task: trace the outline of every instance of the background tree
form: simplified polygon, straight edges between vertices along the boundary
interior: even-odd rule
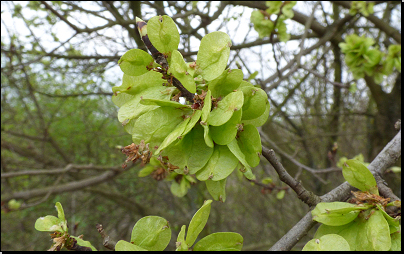
[[[125,133],[116,116],[117,109],[111,101],[111,86],[120,86],[122,74],[116,63],[124,53],[133,48],[146,49],[135,27],[135,16],[146,20],[156,15],[168,15],[175,21],[181,35],[180,50],[188,62],[195,60],[201,38],[210,32],[221,30],[228,33],[232,41],[229,68],[240,68],[249,75],[243,78],[267,91],[271,106],[270,118],[260,131],[264,146],[274,150],[288,173],[303,183],[304,187],[318,195],[323,195],[343,182],[341,171],[336,165],[341,156],[350,158],[362,153],[365,161],[371,162],[397,133],[394,124],[401,116],[401,72],[395,70],[378,84],[375,76],[365,74],[363,78],[355,79],[339,46],[349,34],[364,35],[374,40],[374,46],[387,54],[389,45],[401,43],[401,5],[394,2],[374,3],[374,13],[350,12],[351,2],[316,2],[298,3],[293,9],[294,15],[286,24],[290,39],[283,43],[277,32],[269,33],[260,38],[250,21],[251,11],[268,9],[264,2],[237,1],[207,2],[120,2],[116,1],[84,2],[58,1],[53,2],[33,1],[28,3],[2,2],[1,79],[1,141],[2,249],[19,250],[48,248],[48,243],[42,240],[43,235],[32,228],[36,218],[52,211],[55,201],[62,202],[73,231],[86,232],[86,239],[103,247],[100,238],[94,232],[95,223],[102,223],[111,236],[117,239],[128,238],[133,222],[146,215],[159,215],[176,224],[171,226],[178,234],[179,226],[188,222],[194,213],[209,196],[204,184],[195,184],[184,198],[171,195],[168,182],[138,177],[139,164],[123,169],[119,166],[125,159],[117,147],[131,144],[130,136]],[[225,203],[213,202],[211,218],[204,232],[233,231],[244,236],[244,250],[266,249],[273,245],[308,212],[309,207],[298,200],[292,190],[278,179],[278,174],[269,162],[263,159],[254,172],[258,178],[253,184],[233,174],[227,182],[227,199]],[[401,175],[386,170],[383,177],[395,193],[400,194]],[[300,249],[314,233],[312,229],[294,248]],[[15,198],[22,206],[12,212],[8,202]],[[277,15],[268,18],[275,22]],[[266,182],[260,180],[270,177]]]

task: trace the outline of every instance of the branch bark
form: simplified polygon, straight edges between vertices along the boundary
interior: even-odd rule
[[[83,180],[72,182],[54,187],[53,186],[40,189],[31,190],[18,192],[10,194],[5,194],[1,196],[1,202],[7,202],[12,199],[23,199],[25,200],[45,195],[51,191],[52,195],[60,193],[80,190],[103,182],[110,180],[125,171],[131,168],[133,166],[129,166],[125,169],[123,169],[119,166],[113,167],[108,171],[98,176],[89,178]]]
[[[320,202],[320,198],[313,193],[309,191],[304,188],[300,181],[298,181],[291,176],[285,169],[283,166],[276,157],[274,151],[263,146],[262,149],[262,154],[275,169],[277,172],[281,181],[285,182],[288,185],[295,191],[298,196],[298,198],[302,200],[302,201],[310,206],[314,206],[318,203]]]

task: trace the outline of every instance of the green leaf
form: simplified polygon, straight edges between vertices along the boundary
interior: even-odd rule
[[[206,122],[211,111],[212,102],[211,101],[211,92],[212,91],[208,90],[205,96],[204,103],[204,105],[201,111],[202,111],[201,120],[202,121],[206,123]]]
[[[382,81],[383,83],[384,77],[385,76],[381,73],[377,72],[373,74],[375,82],[375,83],[380,84]]]
[[[75,238],[73,239],[77,240],[77,243],[79,246],[88,247],[92,249],[92,251],[97,251],[97,249],[88,241],[86,241],[78,237],[72,236],[70,237]]]
[[[371,49],[369,50],[368,50],[367,54],[363,56],[367,61],[365,62],[364,67],[373,67],[378,64],[379,64],[382,58],[383,53],[377,49]]]
[[[348,89],[350,93],[354,94],[357,90],[357,88],[356,83],[352,83],[351,85],[350,83],[349,89]]]
[[[280,18],[277,23],[276,26],[278,34],[279,40],[282,42],[287,42],[290,38],[290,34],[287,33],[287,29],[286,24],[282,18]]]
[[[357,231],[357,235],[355,245],[355,250],[358,251],[362,251],[366,250],[371,251],[373,250],[372,245],[367,236],[366,227],[367,229],[367,220],[363,217],[366,217],[369,213],[370,215],[371,210],[370,210],[363,212],[363,216],[358,216]]]
[[[382,71],[384,75],[389,75],[393,72],[394,66],[394,59],[389,59],[384,62],[383,69]]]
[[[296,5],[297,1],[289,1],[288,3],[283,6],[282,10],[282,14],[286,16],[285,17],[289,19],[293,18],[294,14],[293,10],[291,9]]]
[[[314,236],[314,238],[319,238],[324,235],[331,234],[337,234],[343,237],[348,243],[350,247],[350,250],[353,251],[356,249],[356,240],[358,232],[358,226],[360,222],[358,218],[353,221],[347,224],[340,226],[330,226],[323,224],[321,224],[319,228],[317,230]]]
[[[266,104],[264,113],[260,116],[254,119],[248,120],[242,120],[241,123],[243,123],[245,125],[250,124],[256,127],[258,127],[264,125],[267,120],[268,120],[270,108],[270,103]]]
[[[136,119],[143,114],[158,108],[158,105],[146,105],[139,103],[144,99],[148,99],[167,100],[170,98],[171,92],[166,93],[166,89],[162,87],[152,87],[142,91],[135,95],[131,95],[131,99],[125,103],[121,106],[118,112],[118,119],[122,124],[126,119],[130,121],[125,125],[126,129],[131,126],[131,121],[133,121],[132,124],[134,124]],[[127,131],[131,134],[134,132]]]
[[[220,76],[213,80],[209,83],[208,87],[212,92],[212,96],[216,98],[223,97],[237,89],[240,85],[240,84],[243,80],[243,74],[241,70],[239,69],[229,70],[231,69],[227,69],[223,71],[223,72]]]
[[[250,75],[247,79],[247,81],[251,81],[249,80],[255,79],[255,78],[259,73],[260,72],[256,71]]]
[[[190,184],[185,177],[182,177],[180,183],[179,183],[174,180],[171,185],[170,189],[173,195],[177,196],[178,197],[182,197],[186,195],[188,191],[189,187],[190,189]]]
[[[197,74],[200,74],[205,80],[210,81],[214,79],[220,75],[225,70],[230,53],[231,41],[230,37],[225,33],[220,31],[216,31],[206,35],[202,38],[198,53],[196,62],[197,66]]]
[[[201,126],[196,126],[186,135],[179,142],[172,145],[167,149],[163,150],[163,155],[168,156],[170,163],[180,168],[175,170],[175,172],[183,174],[186,166],[190,174],[195,174],[199,170],[206,165],[213,152],[213,147],[208,147],[205,143],[203,135],[203,130]]]
[[[271,20],[267,19],[266,20],[264,16],[260,11],[256,10],[251,12],[250,22],[254,24],[254,28],[258,33],[260,38],[262,38],[271,34],[274,28],[274,24]]]
[[[191,183],[192,183],[196,184],[197,182],[197,180],[193,177],[189,175],[184,175],[185,178]]]
[[[265,3],[267,7],[270,7],[265,11],[269,14],[278,14],[280,11],[280,9],[283,3],[281,2],[283,1],[266,1]]]
[[[281,190],[276,194],[276,198],[280,200],[284,198],[285,194],[285,190]]]
[[[303,248],[302,251],[349,251],[350,247],[347,241],[342,237],[336,234],[329,234],[323,236],[318,239],[313,239],[308,242]]]
[[[372,250],[381,251],[388,251],[391,247],[391,240],[389,230],[389,226],[386,220],[382,214],[380,210],[372,210],[368,219],[359,230],[358,233],[356,249],[359,251],[363,251],[367,250],[374,251]]]
[[[390,249],[391,247],[391,242],[389,226],[385,218],[380,210],[375,210],[374,214],[371,215],[367,223],[367,236],[370,241],[372,244],[374,250],[377,251],[386,251]]]
[[[394,65],[400,74],[401,72],[401,57],[397,58],[399,59],[394,59]]]
[[[368,209],[368,207],[363,207],[353,204],[342,202],[333,202],[329,203],[320,203],[316,205],[316,208],[311,211],[313,219],[314,220],[327,225],[332,226],[339,226],[347,224],[352,221],[358,216],[360,211],[363,210]]]
[[[187,118],[184,120],[179,124],[177,126],[164,140],[159,147],[155,152],[155,154],[157,154],[162,150],[169,146],[172,143],[177,140],[182,138],[182,136],[181,136],[185,129],[190,119],[191,118]]]
[[[226,198],[225,187],[227,178],[217,181],[214,181],[209,179],[205,181],[208,191],[214,199],[214,200],[218,201],[225,202]]]
[[[399,221],[401,217],[399,216],[398,216],[395,218],[393,218],[387,214],[384,210],[384,209],[380,204],[376,204],[376,205],[379,209],[388,223],[389,225],[390,230],[390,234],[394,233],[400,230],[400,225]]]
[[[64,211],[62,206],[60,202],[56,202],[55,206],[58,213],[58,217],[62,222],[62,226],[63,230],[67,232],[68,231],[67,228],[67,220],[66,222]]]
[[[219,126],[211,126],[209,132],[210,130],[210,133],[211,137],[216,144],[222,145],[226,145],[232,141],[236,136],[238,128],[238,126],[240,123],[241,118],[242,114],[242,110],[239,110],[234,112],[232,117],[224,124]]]
[[[35,229],[39,231],[47,231],[52,232],[56,231],[61,232],[65,232],[63,228],[62,227],[63,221],[55,216],[47,215],[48,216],[38,218],[35,223]]]
[[[168,88],[162,86],[163,82],[161,73],[151,71],[139,76],[130,76],[126,74],[123,75],[122,85],[117,87],[112,87],[113,94],[126,93],[134,95],[144,90],[149,89],[156,86],[163,88]]]
[[[214,147],[213,141],[209,133],[209,126],[207,122],[207,120],[211,111],[212,102],[211,101],[211,92],[212,91],[208,90],[204,100],[204,105],[201,111],[202,111],[201,116],[201,120],[200,124],[203,126],[204,130],[204,138],[206,145],[212,148]]]
[[[176,245],[176,251],[188,251],[188,247],[185,240],[186,226],[187,225],[183,225],[181,228],[181,230],[178,235]]]
[[[219,126],[227,122],[232,116],[234,112],[241,109],[243,104],[243,93],[240,91],[236,91],[238,92],[233,92],[224,97],[223,100],[219,101],[217,107],[218,108],[215,108],[210,112],[209,117],[207,121],[208,124],[214,126]]]
[[[225,178],[231,174],[234,170],[238,163],[238,159],[234,156],[227,146],[215,145],[213,153],[206,165],[200,170],[196,174],[197,179],[201,181],[205,181],[208,179],[215,181],[221,180]]]
[[[227,145],[229,149],[236,157],[241,163],[244,167],[243,173],[248,179],[253,180],[255,179],[255,175],[252,174],[251,168],[248,162],[246,161],[244,153],[241,150],[236,139],[235,139]]]
[[[214,233],[207,236],[203,238],[194,245],[193,251],[241,251],[243,244],[243,238],[240,234],[232,232],[217,232],[219,233]]]
[[[115,251],[147,251],[147,249],[142,248],[136,245],[123,240],[119,240],[116,244],[115,247]]]
[[[12,210],[16,210],[20,208],[21,206],[21,202],[16,201],[15,199],[11,199],[8,203],[8,208]]]
[[[39,231],[47,231],[52,232],[56,231],[61,232],[66,232],[68,231],[67,224],[62,206],[60,202],[56,202],[56,203],[55,207],[58,213],[58,218],[55,217],[50,215],[43,217],[38,218],[35,223],[35,229]]]
[[[200,118],[202,113],[202,110],[194,110],[194,111],[183,133],[182,134],[183,137],[185,135],[193,129]]]
[[[196,93],[196,87],[194,79],[192,74],[188,72],[188,66],[185,62],[181,54],[178,50],[174,50],[172,54],[170,65],[169,70],[168,68],[168,73],[171,74],[178,79],[181,83],[188,91],[192,93]]]
[[[237,140],[239,146],[241,151],[244,155],[247,162],[251,167],[255,167],[259,164],[260,158],[262,151],[261,139],[258,131],[257,128],[252,125],[247,124],[243,126],[243,131],[239,132]]]
[[[131,238],[131,243],[150,251],[161,251],[165,249],[169,243],[171,238],[171,230],[169,226],[168,221],[161,217],[155,216],[147,216],[140,219],[135,225],[132,231]]]
[[[133,99],[134,95],[126,93],[119,93],[116,95],[114,94],[111,99],[112,99],[112,101],[116,106],[120,107],[130,100]]]
[[[343,168],[342,172],[345,179],[352,186],[357,188],[362,191],[368,191],[372,194],[379,194],[377,186],[376,181],[372,174],[360,161],[354,160],[348,160],[343,164]]]
[[[180,38],[178,30],[173,20],[167,15],[157,16],[151,18],[147,23],[147,30],[149,39],[152,44],[158,51],[167,55],[177,49],[180,41]]]
[[[150,175],[152,172],[156,170],[156,168],[155,167],[151,165],[148,165],[144,167],[138,172],[138,176],[140,177],[144,177]]]
[[[263,179],[260,181],[264,184],[269,184],[273,182],[273,179],[271,177],[267,177]]]
[[[401,251],[401,230],[395,233],[391,234],[391,249],[389,250],[394,251]]]
[[[150,149],[156,146],[160,146],[161,142],[183,121],[182,117],[184,113],[180,110],[174,110],[170,107],[160,107],[143,114],[139,117],[134,126],[135,131],[132,136],[132,139],[135,144],[140,144],[141,140],[144,140],[145,144],[150,143]]]
[[[207,125],[202,125],[204,129],[204,138],[206,145],[212,148],[214,147],[214,144],[209,132],[209,126]]]
[[[118,64],[123,72],[127,75],[132,76],[139,76],[150,71],[145,67],[147,66],[154,61],[152,56],[145,52],[145,51],[138,49],[132,49],[128,51],[119,59]]]
[[[186,238],[186,242],[188,246],[192,246],[197,238],[199,234],[203,229],[209,217],[211,206],[212,200],[206,200],[202,206],[194,215],[189,225],[187,234]]]

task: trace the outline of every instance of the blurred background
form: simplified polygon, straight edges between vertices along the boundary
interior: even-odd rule
[[[181,37],[179,49],[187,62],[195,61],[201,38],[210,32],[221,31],[228,33],[233,42],[228,67],[242,69],[245,79],[267,91],[271,107],[268,121],[260,129],[263,145],[274,150],[289,173],[300,180],[306,188],[318,195],[323,195],[344,181],[338,162],[343,157],[350,159],[356,156],[369,163],[398,132],[393,126],[401,116],[401,71],[395,70],[379,84],[370,76],[354,80],[338,45],[349,34],[363,35],[375,39],[374,47],[385,53],[390,44],[401,44],[401,4],[391,1],[374,2],[374,13],[369,15],[349,14],[350,2],[299,2],[293,7],[294,17],[285,21],[290,40],[281,43],[276,33],[260,38],[250,20],[251,13],[256,10],[267,10],[265,2],[253,1],[135,1],[33,1],[27,2],[1,1],[1,250],[45,250],[50,248],[51,242],[48,234],[34,230],[35,219],[47,215],[56,215],[55,201],[63,204],[71,235],[82,235],[99,250],[106,250],[95,227],[99,222],[113,239],[129,241],[133,226],[142,216],[155,215],[166,218],[170,223],[173,234],[168,250],[174,250],[177,235],[182,225],[187,225],[204,200],[211,199],[204,183],[199,182],[191,187],[185,197],[175,197],[170,190],[171,181],[157,181],[151,176],[137,177],[142,167],[138,162],[123,173],[115,173],[127,157],[118,148],[132,143],[130,135],[126,133],[117,118],[118,109],[111,101],[112,87],[121,85],[123,75],[117,63],[125,52],[134,48],[145,49],[135,26],[136,15],[146,21],[156,15],[168,15],[175,21]],[[210,218],[200,237],[216,232],[228,231],[240,233],[244,238],[244,250],[267,250],[308,212],[308,207],[296,198],[296,194],[279,180],[276,173],[263,156],[260,165],[252,170],[258,179],[254,183],[234,173],[228,178],[226,192],[226,202],[213,202]],[[384,178],[395,194],[401,198],[401,171],[395,168],[385,172]],[[315,232],[315,228],[294,247],[299,251]],[[275,14],[270,19],[277,20]],[[396,165],[401,166],[401,158]]]

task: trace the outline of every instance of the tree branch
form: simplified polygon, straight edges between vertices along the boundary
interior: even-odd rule
[[[97,230],[100,234],[103,239],[103,246],[111,250],[115,250],[116,241],[112,240],[109,235],[107,235],[102,225],[100,224],[96,224],[96,228]]]
[[[392,38],[399,44],[401,44],[401,33],[396,29],[392,27],[387,23],[382,20],[371,14],[367,16],[363,16],[363,15],[359,13],[362,16],[373,23],[376,27],[385,32],[387,37],[391,37]],[[351,2],[349,1],[333,1],[333,3],[337,4],[347,9],[351,9]]]
[[[312,217],[311,212],[309,212],[294,226],[278,241],[268,250],[271,251],[288,251],[292,249],[295,244],[303,238],[313,226],[317,224],[317,222],[312,220]]]
[[[125,171],[131,168],[135,164],[131,164],[131,166],[129,166],[125,169],[120,168],[122,166],[112,167],[108,169],[110,170],[98,176],[93,177],[78,181],[72,182],[62,185],[55,187],[47,187],[40,189],[31,190],[18,192],[11,194],[6,194],[1,196],[1,202],[7,202],[12,199],[22,199],[26,200],[32,198],[45,195],[52,189],[52,195],[60,193],[80,190],[103,182],[108,181]]]
[[[48,175],[65,173],[66,172],[76,170],[91,170],[102,171],[111,170],[111,167],[107,166],[98,166],[90,164],[91,165],[85,165],[69,164],[65,166],[67,167],[62,168],[52,169],[36,169],[21,171],[3,173],[1,174],[1,178],[8,178],[20,176],[25,175]]]
[[[275,153],[271,148],[270,150],[267,148],[263,146],[262,149],[262,154],[270,163],[275,169],[277,172],[281,181],[282,181],[291,187],[302,201],[310,206],[314,206],[318,203],[320,202],[320,198],[313,193],[309,191],[304,188],[300,181],[298,181],[291,176],[289,174],[278,160],[275,155]]]
[[[397,161],[401,154],[401,129],[399,132],[385,147],[370,164],[368,167],[372,174],[376,176],[382,173],[390,166]],[[308,212],[302,219],[277,242],[268,250],[274,251],[289,250],[318,222],[312,220],[311,212]],[[328,193],[320,197],[322,202],[330,202],[342,200],[350,195],[350,191],[356,189],[347,183],[349,182],[345,182]],[[264,148],[263,153],[264,155]]]

